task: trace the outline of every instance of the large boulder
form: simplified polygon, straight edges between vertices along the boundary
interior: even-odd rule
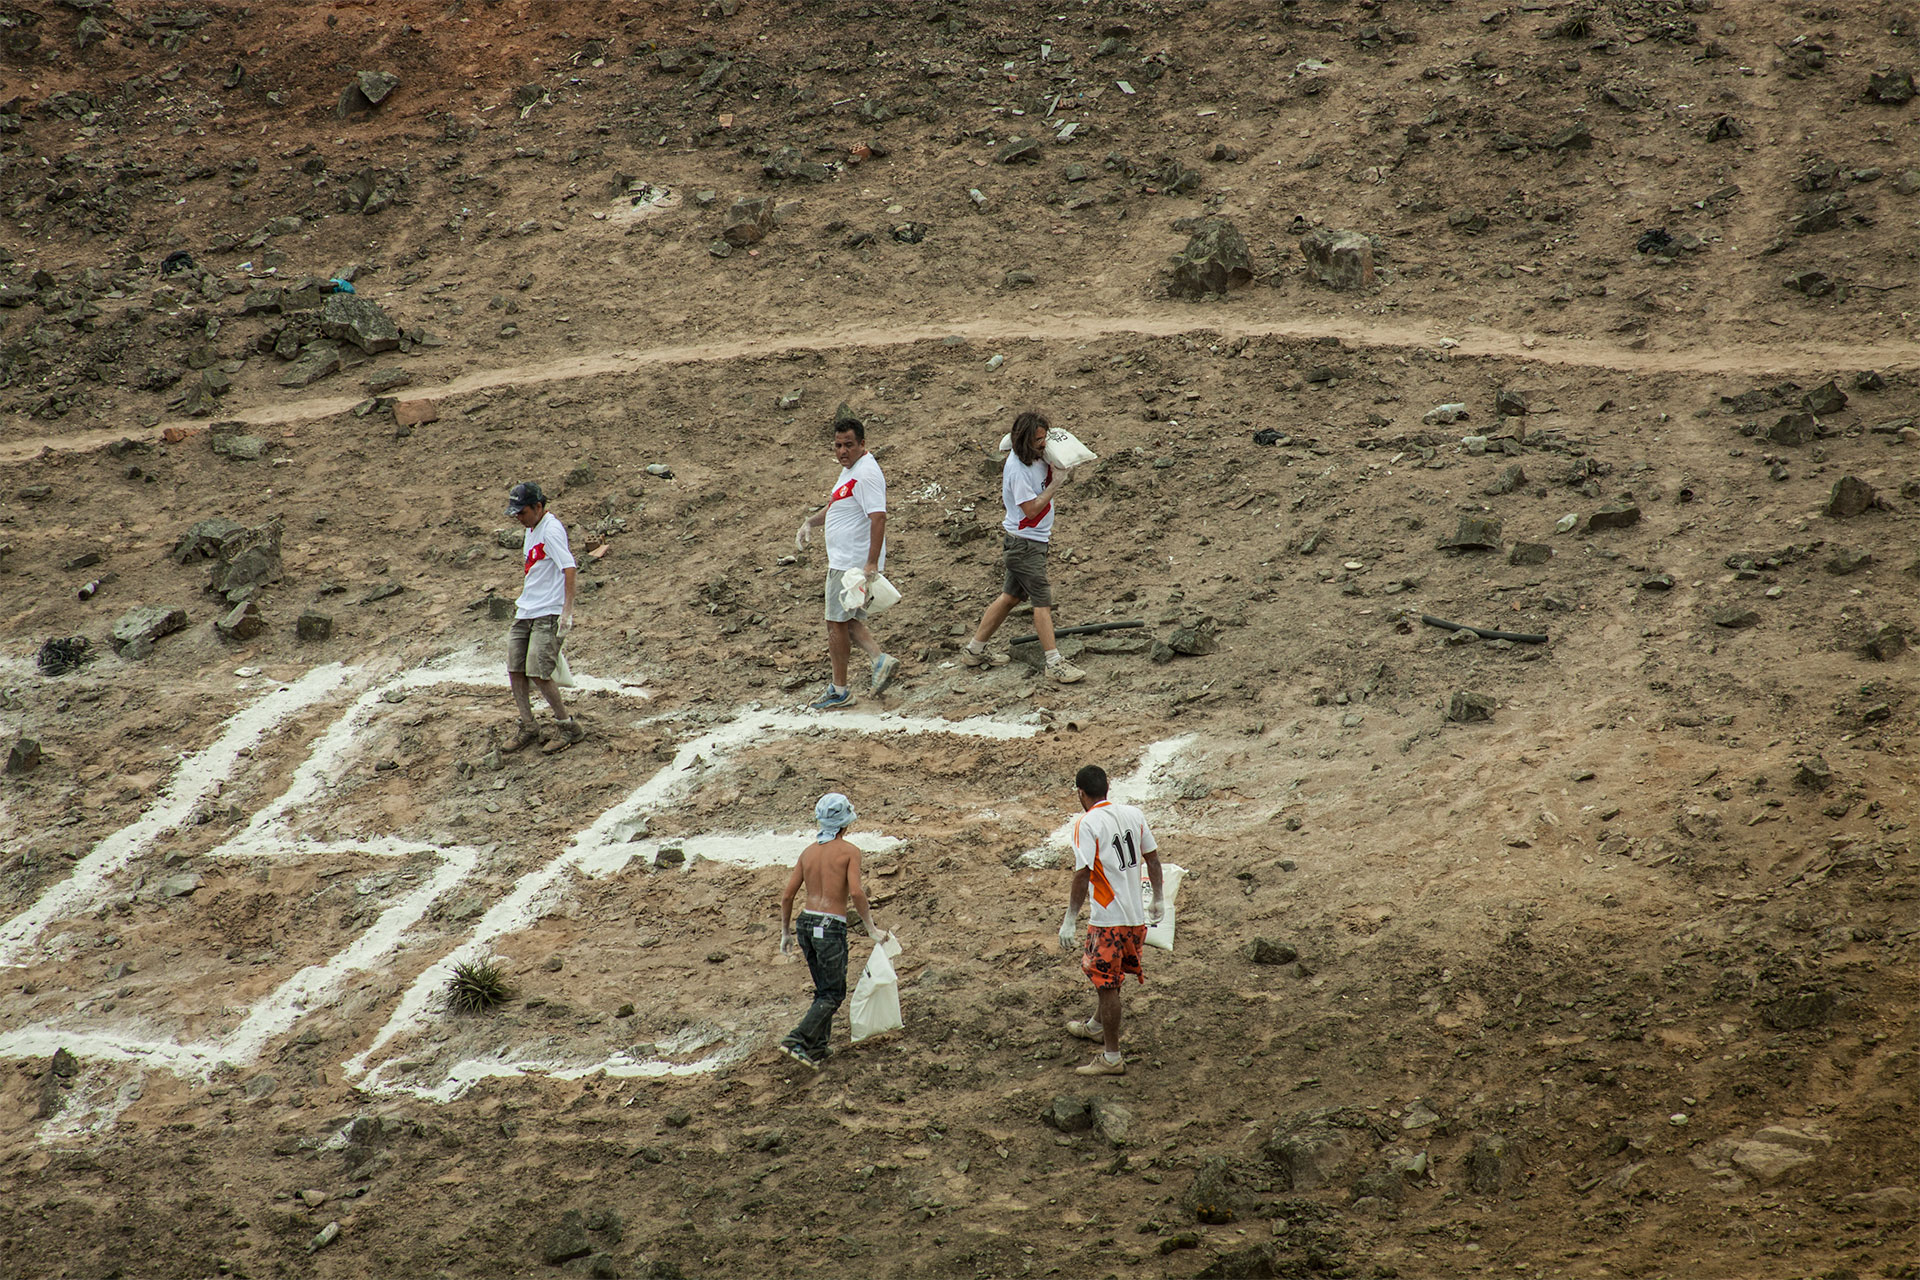
[[[209,591],[223,596],[231,604],[238,604],[248,599],[262,587],[280,580],[284,572],[280,549],[282,526],[277,519],[262,526],[230,532],[222,540],[216,552],[208,586]]]
[[[321,327],[328,336],[338,341],[349,342],[369,355],[399,348],[401,338],[397,325],[376,303],[358,294],[337,292],[328,296],[321,313]]]
[[[1372,241],[1361,233],[1320,228],[1301,236],[1300,249],[1309,270],[1321,283],[1338,290],[1357,290],[1370,287],[1377,283],[1373,261]]]
[[[1199,298],[1224,294],[1230,289],[1243,286],[1253,279],[1252,261],[1243,236],[1229,219],[1208,218],[1173,262],[1169,293],[1174,297]]]
[[[144,657],[151,652],[155,641],[187,625],[188,617],[184,610],[167,606],[139,606],[122,615],[113,625],[111,638],[115,648],[124,657],[135,659]]]

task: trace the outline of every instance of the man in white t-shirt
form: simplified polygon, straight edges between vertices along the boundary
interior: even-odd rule
[[[529,696],[530,687],[538,689],[553,711],[561,737],[552,749],[563,749],[583,739],[585,731],[567,711],[554,675],[563,642],[572,626],[577,570],[564,525],[547,509],[544,491],[534,482],[522,482],[510,490],[507,514],[523,526],[523,587],[509,635],[508,672],[519,719],[517,735],[502,750],[516,752],[541,741]]]
[[[884,691],[898,674],[899,660],[883,652],[866,626],[865,592],[868,583],[882,573],[885,563],[886,480],[877,462],[867,450],[863,422],[845,417],[834,423],[833,451],[842,468],[826,506],[803,522],[795,537],[796,550],[804,551],[815,529],[823,527],[828,560],[824,599],[832,677],[829,691],[810,706],[819,711],[848,706],[854,701],[848,677],[848,662],[855,643],[872,659],[871,689],[876,695]]]
[[[1067,1022],[1066,1030],[1076,1037],[1103,1043],[1104,1053],[1074,1070],[1078,1075],[1124,1075],[1126,1066],[1120,1051],[1122,983],[1129,972],[1143,982],[1140,958],[1148,924],[1158,924],[1163,916],[1162,869],[1155,840],[1140,808],[1110,803],[1108,775],[1099,766],[1087,765],[1076,774],[1077,796],[1083,812],[1072,827],[1075,867],[1069,906],[1058,933],[1063,951],[1072,949],[1078,912],[1091,895],[1092,905],[1081,965],[1096,989],[1097,1006],[1094,1018]],[[1143,902],[1142,861],[1152,888],[1151,903]]]

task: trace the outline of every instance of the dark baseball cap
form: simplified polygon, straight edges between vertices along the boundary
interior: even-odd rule
[[[515,485],[510,491],[506,514],[510,516],[517,516],[524,508],[545,505],[546,497],[538,484],[531,482],[523,482]]]

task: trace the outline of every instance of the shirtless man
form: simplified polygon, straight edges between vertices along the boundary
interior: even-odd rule
[[[804,882],[807,900],[798,920],[798,944],[808,963],[814,986],[814,999],[806,1015],[780,1044],[781,1052],[815,1072],[830,1054],[829,1040],[832,1017],[846,998],[846,972],[848,952],[846,906],[850,898],[870,937],[881,943],[889,936],[874,923],[860,877],[860,850],[843,837],[857,815],[846,796],[836,792],[823,795],[814,808],[820,836],[802,852],[789,878],[782,901],[781,953],[789,953],[795,936],[792,922],[794,898]]]

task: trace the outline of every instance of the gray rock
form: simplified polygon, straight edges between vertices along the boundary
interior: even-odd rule
[[[678,845],[664,845],[657,851],[654,861],[655,867],[674,867],[684,865],[686,861],[686,855],[684,849]]]
[[[1902,1186],[1888,1186],[1865,1192],[1850,1193],[1843,1198],[1843,1203],[1849,1212],[1860,1213],[1888,1221],[1908,1221],[1920,1215],[1920,1197],[1912,1189]]]
[[[372,355],[399,348],[401,341],[400,329],[377,303],[362,295],[337,292],[328,296],[321,313],[320,323],[323,332],[337,341],[349,342],[366,354]]]
[[[1893,190],[1898,194],[1904,196],[1911,196],[1920,192],[1920,169],[1908,169],[1896,176],[1891,185]]]
[[[1350,1175],[1362,1150],[1362,1132],[1346,1127],[1314,1120],[1304,1124],[1275,1131],[1262,1146],[1262,1155],[1275,1172],[1277,1186],[1283,1190],[1304,1191],[1338,1185]]]
[[[1149,650],[1149,656],[1151,661],[1156,664],[1164,664],[1173,660],[1176,655],[1172,649],[1164,643],[1156,638],[1151,643]]]
[[[1026,138],[1010,141],[999,149],[995,157],[996,161],[1001,164],[1036,163],[1042,158],[1042,148],[1038,139]]]
[[[1861,515],[1874,506],[1876,494],[1871,484],[1851,475],[1845,475],[1834,483],[1824,513],[1833,518],[1851,518]]]
[[[1842,412],[1850,401],[1847,395],[1832,379],[1804,394],[1800,402],[1802,408],[1815,415],[1830,416]]]
[[[1530,566],[1548,563],[1553,557],[1554,551],[1548,544],[1526,541],[1514,543],[1508,554],[1508,563],[1517,566]]]
[[[173,899],[192,895],[202,884],[201,878],[197,873],[187,872],[169,877],[162,881],[157,890],[158,896],[165,899]]]
[[[262,587],[281,580],[285,571],[280,553],[281,523],[276,519],[262,526],[229,533],[221,542],[209,575],[209,591],[222,595],[231,603],[238,604]]]
[[[1181,1197],[1180,1206],[1197,1221],[1213,1225],[1231,1223],[1245,1214],[1249,1204],[1249,1197],[1230,1161],[1223,1157],[1215,1157],[1206,1161]]]
[[[266,456],[271,447],[268,441],[259,437],[243,434],[219,437],[213,444],[214,453],[236,461],[256,461]]]
[[[1224,295],[1229,289],[1244,286],[1253,279],[1252,261],[1242,234],[1230,220],[1210,217],[1204,221],[1174,262],[1169,288],[1171,296],[1198,299],[1214,295]]]
[[[1906,651],[1908,647],[1908,638],[1903,628],[1895,624],[1886,624],[1862,647],[1866,656],[1876,661],[1890,661]]]
[[[1218,625],[1211,616],[1204,616],[1191,623],[1175,628],[1168,637],[1167,644],[1176,654],[1188,656],[1202,656],[1214,653],[1218,648]]]
[[[741,197],[736,200],[726,213],[721,235],[724,242],[737,247],[744,247],[763,240],[773,224],[773,202],[765,197]]]
[[[1358,290],[1371,287],[1377,283],[1373,259],[1373,246],[1368,237],[1356,232],[1318,228],[1300,237],[1299,246],[1310,273],[1323,284],[1337,290]]]
[[[116,621],[112,629],[111,638],[116,649],[124,652],[127,647],[141,641],[150,648],[155,641],[187,625],[189,617],[184,610],[166,606],[141,606],[129,611]]]
[[[1499,496],[1515,492],[1526,483],[1526,474],[1519,464],[1510,464],[1502,469],[1483,491],[1490,496]]]
[[[575,1258],[584,1257],[594,1251],[589,1239],[583,1215],[578,1210],[570,1210],[563,1214],[559,1222],[545,1232],[539,1242],[539,1253],[542,1261],[548,1265],[557,1266]]]
[[[1264,937],[1256,937],[1246,946],[1245,951],[1250,961],[1257,965],[1283,965],[1293,963],[1298,957],[1298,951],[1291,945]]]
[[[329,342],[313,342],[302,348],[299,356],[278,379],[279,385],[291,388],[303,388],[340,370],[343,366],[343,360],[339,347]]]
[[[241,523],[223,518],[214,518],[195,523],[179,538],[170,554],[175,563],[184,565],[194,558],[211,558],[217,556],[222,543],[226,537],[245,528]]]
[[[487,614],[490,621],[505,621],[513,619],[517,611],[516,602],[513,598],[494,594],[486,599]]]
[[[1129,1110],[1107,1099],[1095,1098],[1091,1104],[1091,1115],[1094,1128],[1113,1146],[1125,1146],[1130,1139],[1133,1116]]]
[[[1636,503],[1622,501],[1605,504],[1586,519],[1588,531],[1628,528],[1640,522],[1641,510]]]
[[[1663,572],[1648,576],[1640,583],[1642,590],[1657,591],[1669,591],[1675,586],[1675,579],[1669,574]]]
[[[50,1072],[55,1078],[70,1079],[78,1075],[80,1068],[80,1061],[69,1051],[63,1047],[56,1050],[50,1065]]]
[[[794,180],[817,183],[829,181],[834,175],[834,169],[824,164],[808,160],[796,149],[790,147],[781,149],[762,164],[763,176],[776,180]]]
[[[1464,514],[1460,518],[1454,535],[1438,544],[1441,549],[1468,550],[1499,550],[1503,544],[1503,523],[1498,517]]]
[[[260,1101],[274,1093],[278,1086],[278,1079],[271,1074],[262,1072],[248,1079],[242,1086],[243,1095],[250,1101]]]
[[[1911,71],[1891,70],[1884,72],[1870,72],[1867,90],[1864,95],[1867,101],[1885,105],[1901,105],[1913,99],[1916,92],[1915,80]]]
[[[1871,565],[1874,561],[1873,555],[1867,551],[1851,548],[1837,548],[1824,567],[1828,573],[1835,576],[1849,576]]]
[[[1498,705],[1495,699],[1469,691],[1456,691],[1451,696],[1446,713],[1446,719],[1451,722],[1464,723],[1491,721]]]
[[[1801,760],[1797,764],[1793,781],[1796,786],[1815,791],[1824,791],[1833,785],[1833,774],[1831,768],[1822,756],[1815,755]]]
[[[1806,270],[1787,277],[1783,282],[1785,288],[1815,298],[1832,295],[1838,290],[1840,283],[1827,273],[1819,270]]]
[[[1800,1129],[1783,1126],[1769,1126],[1756,1132],[1749,1138],[1732,1144],[1727,1156],[1731,1166],[1763,1185],[1776,1184],[1792,1171],[1811,1162],[1832,1147],[1831,1137],[1815,1129]]]
[[[301,614],[296,621],[296,639],[301,642],[323,642],[331,638],[333,622],[331,616],[309,611]]]
[[[1496,412],[1501,416],[1515,417],[1528,415],[1530,411],[1530,403],[1527,394],[1516,389],[1502,388],[1497,391],[1495,401]]]
[[[1470,416],[1469,406],[1459,402],[1450,402],[1435,406],[1423,414],[1422,421],[1424,425],[1449,425],[1459,421],[1467,420]]]
[[[10,746],[5,767],[6,773],[16,775],[30,772],[42,763],[42,751],[39,742],[35,739],[21,736]]]
[[[265,630],[265,624],[256,601],[247,600],[231,610],[214,624],[223,639],[234,642],[244,642],[256,637]]]
[[[1731,629],[1742,629],[1756,625],[1760,619],[1758,612],[1749,606],[1736,604],[1716,610],[1711,616],[1711,621],[1716,625]]]
[[[1764,437],[1768,442],[1788,447],[1798,447],[1819,438],[1821,433],[1819,423],[1811,413],[1790,413],[1781,416],[1765,433]]]
[[[336,117],[343,119],[351,115],[367,113],[383,102],[400,83],[399,78],[391,73],[378,71],[358,71],[343,89],[336,105]]]
[[[396,368],[389,368],[376,371],[363,380],[363,388],[373,395],[378,396],[411,385],[414,380],[412,374],[407,370]]]
[[[1154,642],[1154,638],[1144,632],[1134,631],[1086,637],[1083,646],[1083,652],[1100,655],[1119,656],[1137,655],[1148,653]]]
[[[1519,1182],[1524,1173],[1517,1151],[1511,1141],[1502,1135],[1486,1135],[1477,1139],[1464,1160],[1465,1181],[1470,1191],[1485,1195],[1496,1195]]]
[[[1041,1123],[1062,1133],[1086,1132],[1092,1129],[1095,1123],[1091,1101],[1085,1098],[1057,1095],[1040,1115]]]

